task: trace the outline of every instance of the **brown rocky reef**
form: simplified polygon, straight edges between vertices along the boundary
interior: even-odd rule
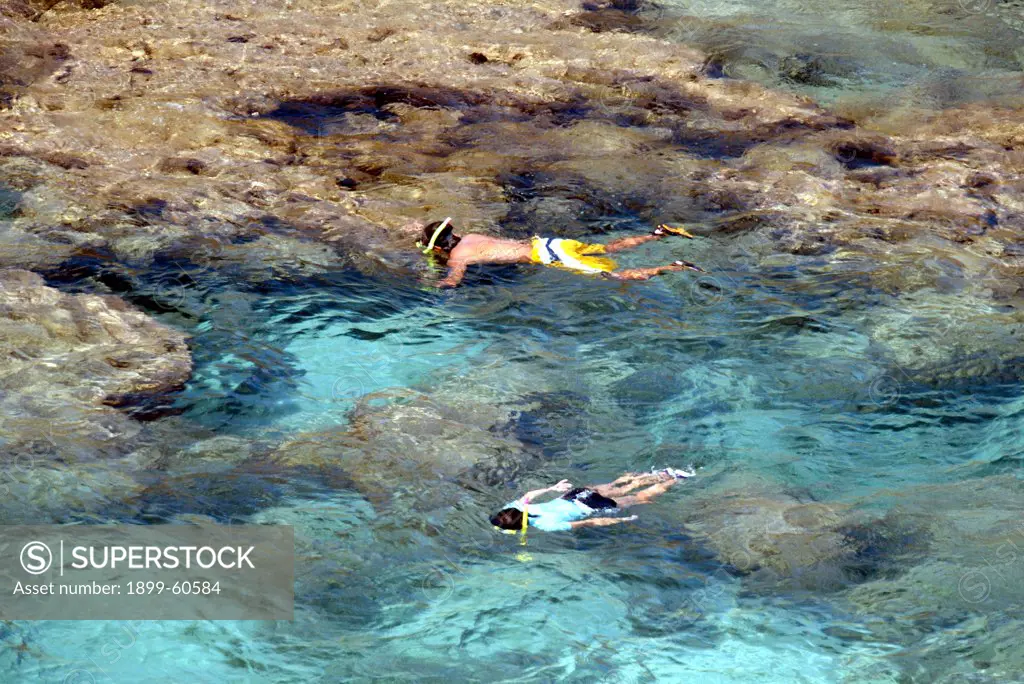
[[[648,34],[637,2],[585,7],[569,0],[535,2],[343,2],[329,6],[309,0],[274,0],[254,5],[231,0],[173,0],[167,3],[2,3],[4,40],[0,57],[0,266],[57,272],[82,255],[144,271],[159,259],[190,252],[197,243],[219,246],[208,267],[251,282],[316,271],[338,258],[373,273],[414,263],[406,223],[447,213],[472,230],[518,236],[541,231],[569,236],[641,221],[685,221],[713,239],[728,240],[740,232],[755,236],[763,247],[749,258],[787,258],[807,270],[847,272],[854,262],[874,287],[901,297],[923,289],[941,289],[962,300],[964,310],[985,313],[984,303],[1015,305],[1024,273],[1022,180],[1024,127],[1021,108],[975,104],[935,113],[902,102],[897,116],[840,117],[801,97],[718,75],[701,52]],[[871,323],[872,336],[912,376],[914,329]],[[998,362],[1017,353],[1014,338],[979,336]]]
[[[548,0],[527,6],[491,2],[453,3],[347,3],[329,8],[314,2],[210,3],[183,0],[166,4],[111,4],[96,10],[60,4],[36,19],[7,19],[9,38],[0,67],[6,69],[2,176],[20,190],[48,196],[49,212],[26,207],[15,222],[17,230],[48,240],[75,231],[75,243],[105,243],[120,255],[153,253],[191,232],[242,233],[267,213],[320,239],[399,249],[409,238],[398,230],[408,219],[448,213],[477,230],[579,230],[578,216],[621,213],[668,220],[714,220],[721,231],[766,228],[765,237],[784,250],[806,254],[854,248],[884,261],[894,245],[929,238],[930,248],[953,260],[970,244],[975,255],[961,267],[978,271],[1017,268],[1014,246],[1021,217],[1021,112],[980,108],[936,115],[907,130],[873,131],[826,112],[805,99],[706,74],[703,54],[638,32],[604,31],[570,19],[593,14],[568,1]],[[158,199],[167,204],[143,226],[129,220],[130,208]]]
[[[185,334],[159,323],[115,297],[82,294],[68,295],[46,285],[40,276],[26,271],[0,270],[0,321],[3,355],[0,359],[0,381],[5,392],[57,399],[56,395],[77,403],[134,409],[139,416],[159,411],[167,394],[183,387],[193,369]]]
[[[116,297],[85,294],[67,294],[46,285],[41,276],[24,270],[0,270],[0,434],[4,444],[4,458],[0,468],[0,488],[4,493],[0,514],[6,522],[66,520],[68,515],[84,515],[131,491],[136,484],[122,472],[112,472],[105,463],[118,458],[116,471],[126,464],[146,464],[163,450],[176,450],[187,436],[174,421],[139,422],[173,412],[172,399],[192,373],[192,361],[185,334],[160,323]]]

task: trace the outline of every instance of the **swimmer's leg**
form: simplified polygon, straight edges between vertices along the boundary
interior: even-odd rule
[[[629,492],[641,487],[645,487],[659,483],[665,480],[667,476],[659,473],[632,473],[623,476],[608,484],[596,485],[589,487],[603,496],[617,500]]]
[[[605,244],[605,253],[611,253],[618,252],[636,247],[645,243],[662,239],[663,235],[657,235],[652,234],[648,235],[621,238]]]
[[[618,486],[620,487],[639,479],[644,480],[650,477],[654,472],[630,472],[624,474],[612,482],[607,485],[598,485],[601,486]]]
[[[593,485],[587,487],[605,496],[612,496],[607,492],[622,491],[628,491],[628,487],[629,483],[640,477],[647,475],[643,473],[626,473],[610,483]]]
[[[665,224],[660,224],[651,234],[643,236],[638,236],[622,238],[613,241],[605,245],[605,252],[610,253],[617,252],[636,247],[645,243],[661,239],[671,235],[676,236],[680,236],[692,239],[694,236],[684,229],[680,227],[672,227]]]
[[[692,263],[682,261],[676,261],[669,265],[649,268],[643,268],[629,269],[602,274],[606,277],[613,279],[627,281],[644,281],[661,274],[668,272],[691,270],[702,272],[704,271]]]
[[[671,479],[662,481],[633,495],[617,498],[616,502],[619,508],[625,508],[636,505],[641,505],[650,503],[659,495],[667,491],[681,480],[673,478]]]

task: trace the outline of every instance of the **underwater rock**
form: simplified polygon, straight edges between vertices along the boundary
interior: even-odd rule
[[[6,391],[52,396],[56,393],[79,402],[125,408],[140,416],[152,417],[167,410],[167,395],[182,388],[192,372],[192,362],[184,334],[157,322],[114,296],[68,295],[47,286],[41,277],[28,271],[0,270],[0,321],[3,354],[0,358],[1,387]]]
[[[915,674],[923,681],[972,681],[969,677],[1015,678],[1019,674],[1022,664],[1015,636],[1024,620],[1019,610],[1021,573],[1018,563],[1000,566],[997,558],[988,558],[989,563],[965,567],[966,556],[954,561],[933,559],[896,576],[854,586],[845,596],[848,609],[858,616],[867,617],[861,638],[900,646],[892,654],[900,660],[911,657]]]
[[[610,7],[605,8],[596,8],[586,12],[573,15],[568,21],[568,25],[583,27],[595,33],[620,32],[636,32],[644,30],[648,24],[644,19],[628,12]],[[551,27],[555,29],[565,28],[564,22],[555,22]]]
[[[916,677],[924,681],[961,681],[955,677],[942,679],[951,672],[960,672],[965,680],[979,671],[998,678],[1001,673],[1020,672],[1019,640],[1009,640],[1009,634],[1019,630],[1023,616],[1020,610],[1024,573],[1024,528],[1020,523],[1024,502],[1017,476],[957,477],[946,483],[901,488],[898,513],[906,530],[917,530],[913,535],[895,540],[889,572],[872,575],[836,597],[839,606],[864,620],[860,639],[898,646],[892,657],[911,663]],[[976,472],[969,462],[959,468],[960,473]],[[921,538],[927,542],[927,553],[921,553]]]
[[[839,591],[875,578],[895,575],[909,566],[909,558],[927,548],[931,538],[929,528],[902,511],[879,512],[845,503],[803,502],[764,484],[743,482],[734,478],[700,492],[688,501],[682,520],[685,531],[712,553],[720,563],[745,576],[748,589],[766,588],[776,592],[780,586],[829,592]]]
[[[114,501],[131,496],[141,488],[138,481],[129,475],[110,468],[97,467],[93,465],[74,465],[47,463],[22,456],[0,470],[0,512],[6,525],[93,522],[103,519],[102,512]]]
[[[31,2],[21,2],[17,0],[3,0],[0,4],[0,14],[5,24],[5,38],[0,47],[0,108],[10,107],[16,98],[35,82],[63,72],[73,57],[67,44],[59,40],[56,36],[52,37],[32,23],[31,19],[42,9]]]
[[[545,374],[510,375],[499,366],[485,363],[471,371],[452,369],[439,373],[423,391],[399,388],[370,393],[359,398],[344,427],[296,434],[278,447],[268,460],[322,479],[353,485],[375,503],[392,500],[410,502],[429,510],[485,488],[510,492],[523,486],[535,472],[553,463],[564,469],[580,459],[594,439],[593,404],[576,390],[547,384],[551,377]]]
[[[205,516],[223,523],[239,521],[256,512],[280,502],[283,497],[283,481],[278,477],[252,469],[238,468],[221,472],[196,472],[164,478],[144,488],[137,488],[133,496],[125,501],[123,512],[114,507],[107,511],[108,516],[143,520],[150,523],[166,523],[185,516]]]
[[[612,384],[609,389],[617,402],[623,409],[640,412],[655,411],[667,405],[686,390],[693,388],[693,382],[687,378],[678,369],[663,367],[659,368],[643,368]]]
[[[512,453],[518,443],[499,434],[499,427],[508,423],[511,411],[445,394],[438,396],[404,392],[393,397],[383,393],[368,395],[352,413],[348,428],[298,434],[282,444],[269,458],[276,463],[326,478],[349,478],[358,490],[374,501],[389,500],[393,497],[425,498],[423,505],[430,505],[431,497],[436,497],[433,506],[445,500],[444,482],[467,475],[476,464],[497,463],[504,455]],[[429,489],[422,485],[427,482],[433,483]]]
[[[380,609],[374,597],[375,584],[381,579],[382,568],[391,568],[397,563],[394,555],[382,560],[376,527],[377,516],[372,506],[357,494],[350,492],[336,492],[323,499],[314,501],[285,499],[280,506],[273,506],[257,512],[247,519],[248,523],[287,525],[294,527],[296,594],[298,602],[314,602],[329,611],[333,620],[350,624],[354,629],[365,624],[366,616]]]
[[[159,454],[151,463],[147,464],[147,469],[160,470],[174,473],[191,472],[213,472],[229,470],[252,457],[256,448],[252,440],[226,435],[221,435],[199,441],[183,449],[170,453]]]
[[[560,392],[533,392],[514,403],[517,408],[506,425],[497,431],[515,437],[527,449],[545,458],[550,458],[571,450],[573,445],[590,440],[590,420],[586,412],[591,402],[587,397],[573,392],[564,391]],[[496,480],[490,484],[507,483],[514,478],[519,468],[511,464],[504,468],[498,468],[492,474]]]
[[[277,235],[268,233],[251,240],[222,246],[216,253],[218,271],[230,270],[240,272],[245,280],[258,285],[264,279],[279,281],[292,279],[298,280],[322,273],[337,263],[338,255],[332,248],[318,241],[300,239],[285,235]]]
[[[803,504],[794,500],[738,495],[719,495],[716,501],[702,501],[688,505],[686,529],[698,539],[708,545],[722,562],[746,575],[764,569],[785,577],[794,577],[824,563],[835,563],[850,553],[846,538],[838,529],[842,521],[841,512],[822,504]]]
[[[825,62],[820,56],[803,53],[784,56],[779,62],[778,69],[780,77],[786,80],[803,85],[828,86],[834,84],[830,77]]]
[[[892,306],[872,313],[866,325],[873,344],[883,351],[890,364],[889,373],[896,385],[950,383],[976,378],[1015,379],[1024,376],[1018,330],[1024,322],[1024,316],[1018,309],[996,305],[982,292],[968,290],[983,283],[967,283],[959,294],[949,294],[925,290],[904,296]],[[942,263],[931,262],[930,267],[934,270],[942,268]]]
[[[45,522],[93,522],[108,519],[111,512],[118,518],[130,518],[135,514],[125,502],[158,477],[154,467],[186,449],[200,434],[186,422],[174,416],[157,421],[140,422],[123,411],[102,405],[91,405],[66,394],[60,386],[41,386],[38,393],[0,392],[0,440],[4,454],[0,466],[1,513],[10,523],[39,524]],[[212,467],[209,460],[202,466]]]
[[[141,424],[124,413],[109,407],[92,405],[71,399],[58,388],[51,387],[39,394],[3,393],[0,420],[6,458],[16,468],[31,468],[38,464],[57,461],[71,464],[126,456],[132,449],[131,444],[139,442],[143,430]]]

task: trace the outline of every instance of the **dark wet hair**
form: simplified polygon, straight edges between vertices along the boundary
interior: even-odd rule
[[[507,530],[512,530],[519,531],[522,527],[522,511],[514,508],[506,508],[499,511],[490,518],[490,522],[496,527]]]
[[[459,243],[460,238],[454,235],[452,223],[449,223],[434,242],[434,246],[439,248],[446,252],[450,252]],[[424,227],[422,243],[428,245],[435,230],[441,225],[442,221],[435,221]]]

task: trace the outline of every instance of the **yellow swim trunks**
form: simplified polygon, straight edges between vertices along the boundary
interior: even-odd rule
[[[549,265],[586,273],[602,273],[614,271],[617,266],[614,260],[606,257],[594,256],[605,253],[605,246],[600,244],[586,244],[574,240],[554,238],[544,238],[534,236],[532,240],[531,262],[535,263]]]

